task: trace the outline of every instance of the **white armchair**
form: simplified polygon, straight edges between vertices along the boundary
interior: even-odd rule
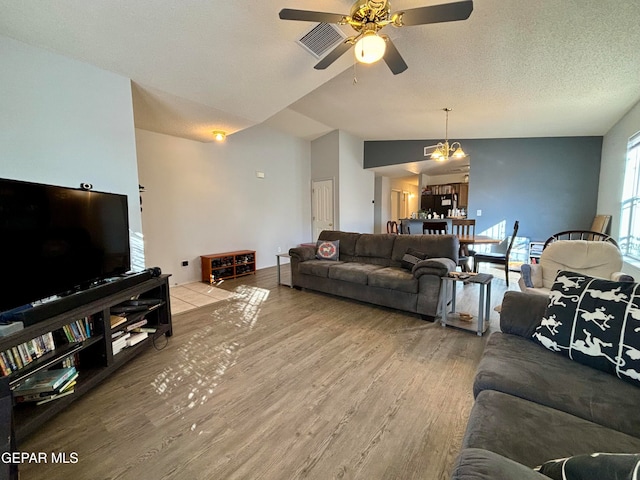
[[[519,282],[520,289],[524,292],[548,295],[556,277],[558,271],[563,270],[571,271],[595,277],[619,281],[635,281],[632,277],[621,272],[623,264],[622,256],[617,246],[610,242],[579,240],[559,240],[549,244],[543,251],[538,264],[530,265],[526,264],[522,266]]]

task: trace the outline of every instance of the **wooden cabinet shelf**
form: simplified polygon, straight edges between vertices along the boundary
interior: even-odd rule
[[[220,280],[231,279],[250,274],[255,274],[256,266],[256,252],[249,250],[241,250],[236,251],[205,255],[201,256],[201,261],[202,281],[208,283],[213,283]]]
[[[50,310],[56,312],[10,335],[0,338],[0,351],[3,361],[3,372],[13,390],[37,372],[72,365],[76,368],[78,375],[73,393],[40,405],[33,402],[13,402],[13,412],[16,439],[19,443],[65,407],[105,379],[126,362],[133,358],[162,335],[172,336],[172,326],[169,296],[168,274],[157,277],[143,277],[139,283],[122,282],[122,289],[112,285],[103,296],[92,290],[76,293],[75,306],[59,314],[54,305]],[[117,355],[113,355],[112,334],[119,329],[111,330],[110,317],[125,305],[135,301],[151,305],[134,313],[123,313],[128,317],[122,328],[144,318],[148,327],[153,331],[141,342],[124,349]],[[17,360],[16,355],[21,357],[20,366],[12,364]],[[13,359],[7,369],[5,358]],[[46,304],[40,307],[49,312]]]

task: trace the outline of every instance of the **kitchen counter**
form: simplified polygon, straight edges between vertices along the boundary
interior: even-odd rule
[[[402,232],[407,232],[407,225],[409,228],[410,234],[414,235],[423,234],[423,223],[428,222],[434,223],[437,222],[447,222],[447,230],[450,234],[453,231],[451,223],[453,219],[463,219],[467,217],[447,217],[442,219],[415,219],[411,218],[399,219],[402,227]]]

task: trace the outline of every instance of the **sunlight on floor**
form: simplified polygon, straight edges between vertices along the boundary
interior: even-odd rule
[[[242,285],[233,292],[222,291],[235,301],[222,308],[218,308],[211,313],[212,323],[208,326],[195,331],[191,337],[178,351],[178,360],[175,365],[168,365],[151,383],[156,392],[169,402],[174,414],[183,416],[188,411],[205,404],[211,397],[227,369],[235,365],[242,345],[241,341],[242,333],[253,328],[258,320],[262,305],[269,297],[269,290]],[[221,322],[232,323],[238,330],[231,340],[212,345],[210,341],[212,332],[220,327]],[[193,423],[189,429],[196,433],[197,424]],[[206,432],[198,431],[198,435]],[[184,292],[180,289],[179,294]],[[202,283],[206,287],[210,287]]]
[[[203,306],[226,300],[233,297],[233,293],[227,291],[216,287],[213,287],[203,282],[195,282],[187,284],[179,285],[170,287],[171,311],[172,315],[184,312]]]

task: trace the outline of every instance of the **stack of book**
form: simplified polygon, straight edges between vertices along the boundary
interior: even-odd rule
[[[127,332],[121,331],[119,332],[114,332],[112,335],[113,340],[112,343],[112,347],[113,355],[116,355],[121,352],[124,348],[133,346],[139,343],[148,337],[148,332]]]
[[[51,401],[74,393],[75,385],[78,373],[75,367],[39,371],[28,377],[13,390],[14,398],[17,403],[32,402],[40,405]]]
[[[113,355],[116,355],[126,347],[127,347],[127,342],[132,333],[126,333],[122,331],[112,333],[112,347]]]

